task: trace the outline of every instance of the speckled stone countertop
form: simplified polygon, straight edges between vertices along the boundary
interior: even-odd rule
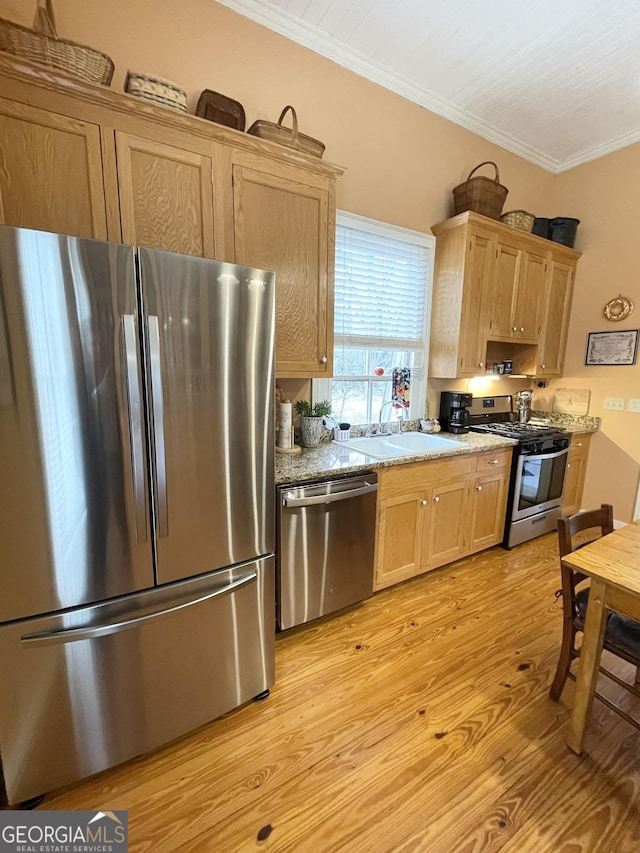
[[[600,417],[590,416],[582,416],[544,411],[538,410],[534,410],[531,415],[532,420],[543,421],[551,425],[559,426],[574,434],[583,434],[595,432],[599,430],[601,421]]]
[[[453,440],[460,446],[432,451],[408,454],[398,457],[383,459],[376,459],[352,450],[337,442],[322,442],[317,448],[305,449],[299,455],[280,454],[276,453],[276,484],[290,483],[329,477],[338,477],[342,475],[416,462],[506,448],[516,445],[518,441],[479,433],[470,433],[463,435],[440,434],[444,438]]]

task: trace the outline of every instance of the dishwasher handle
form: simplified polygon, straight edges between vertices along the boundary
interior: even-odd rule
[[[371,483],[365,482],[365,485],[354,489],[346,490],[330,494],[318,495],[307,497],[293,497],[291,493],[285,493],[282,498],[283,507],[299,507],[331,503],[350,499],[377,491],[377,483]]]

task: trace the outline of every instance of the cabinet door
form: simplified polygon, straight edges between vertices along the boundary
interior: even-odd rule
[[[422,569],[432,568],[457,559],[465,554],[465,533],[468,528],[467,508],[468,504],[468,480],[456,481],[433,487],[427,495],[428,504],[427,509],[428,514],[426,540],[422,555],[423,563]]]
[[[541,328],[539,316],[539,309],[542,298],[545,292],[547,261],[546,257],[529,252],[523,252],[519,276],[517,282],[512,330],[514,338],[522,339],[536,343],[539,339]]]
[[[486,315],[487,307],[487,298],[482,296],[491,288],[487,286],[491,279],[493,256],[493,245],[490,239],[484,236],[472,234],[469,240],[467,264],[465,271],[461,326],[459,340],[459,377],[475,376],[484,369],[487,331],[483,319]]]
[[[427,498],[425,492],[414,492],[382,499],[379,504],[378,515],[377,550],[375,589],[380,589],[418,574],[421,570],[425,516],[427,509]]]
[[[0,98],[0,219],[4,224],[43,230],[80,237],[106,239],[107,235],[100,135],[99,126]]]
[[[236,163],[233,167],[234,223],[235,253],[237,263],[276,271],[276,375],[291,377],[330,377],[332,373],[333,329],[333,261],[335,222],[333,196],[327,188],[305,183],[300,173],[291,171],[291,176],[279,172],[273,175],[265,164],[265,170]]]
[[[563,516],[568,516],[577,512],[581,509],[588,458],[590,435],[584,436],[573,436],[571,444],[568,459],[561,510]]]
[[[183,148],[123,132],[115,131],[118,185],[123,242],[190,255],[214,258],[212,157],[190,150],[186,140]]]
[[[543,322],[542,341],[539,352],[539,362],[537,375],[546,377],[561,376],[563,371],[565,353],[573,284],[574,266],[552,260],[548,281],[546,314]]]
[[[508,475],[508,470],[503,469],[490,474],[477,477],[470,485],[471,515],[471,530],[468,551],[472,553],[492,546],[502,541],[504,530]]]
[[[513,327],[514,301],[517,283],[519,276],[522,257],[521,250],[513,246],[499,242],[496,246],[493,286],[487,294],[487,300],[489,307],[489,336],[494,337],[502,337],[509,338],[513,337]]]

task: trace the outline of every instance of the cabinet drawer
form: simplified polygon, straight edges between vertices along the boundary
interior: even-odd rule
[[[454,458],[440,459],[395,466],[379,470],[379,495],[385,495],[406,493],[433,485],[434,483],[453,478],[458,478],[475,471],[475,459],[473,455],[468,455]]]
[[[591,434],[576,434],[571,437],[570,450],[572,455],[588,452],[591,438]]]
[[[512,451],[508,449],[481,454],[476,457],[477,461],[475,470],[482,473],[494,471],[501,468],[508,467],[511,462],[511,457]]]

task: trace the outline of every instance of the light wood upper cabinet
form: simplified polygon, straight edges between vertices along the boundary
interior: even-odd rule
[[[213,219],[213,177],[211,157],[188,149],[189,141],[193,149],[193,140],[185,139],[185,146],[181,148],[156,140],[116,131],[115,136],[120,213],[123,242],[185,254],[215,258]]]
[[[436,243],[430,348],[430,376],[437,378],[466,378],[484,373],[486,359],[497,362],[510,357],[515,372],[531,375],[561,375],[569,316],[574,270],[580,253],[542,238],[519,231],[499,222],[472,212],[466,212],[432,227]]]
[[[447,228],[441,233],[434,228],[437,235],[431,319],[430,360],[429,374],[434,377],[472,377],[484,371],[487,331],[483,314],[483,291],[486,283],[493,280],[495,250],[490,230],[465,226],[457,228]]]
[[[537,376],[541,378],[562,376],[563,371],[575,268],[572,264],[563,263],[552,259],[545,292],[546,307],[539,350]]]
[[[4,224],[50,231],[74,236],[105,239],[107,235],[100,132],[98,125],[23,104],[0,98],[0,217]]]
[[[0,53],[0,222],[80,236],[106,239],[270,269],[276,272],[276,343],[277,375],[284,377],[327,377],[332,375],[335,217],[335,183],[344,170],[319,158],[101,86],[87,84]]]
[[[332,376],[333,330],[333,263],[335,219],[335,204],[332,185],[324,179],[315,179],[299,170],[262,162],[245,154],[234,157],[233,174],[235,258],[237,263],[276,271],[276,375],[293,377]]]

